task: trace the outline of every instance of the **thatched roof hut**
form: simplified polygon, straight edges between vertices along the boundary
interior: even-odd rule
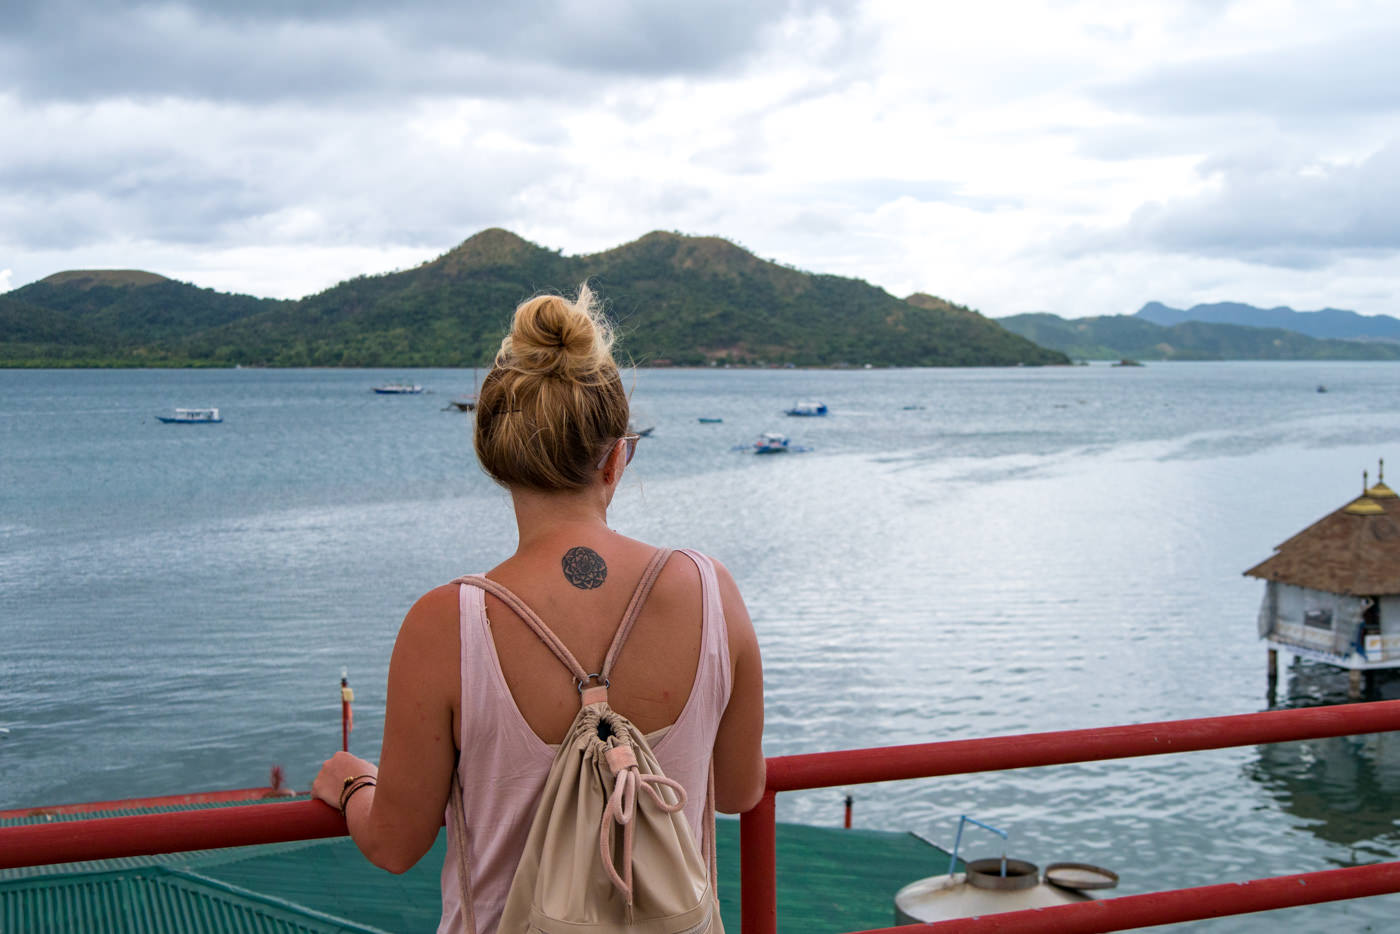
[[[1259,634],[1270,643],[1294,653],[1353,670],[1400,667],[1400,497],[1383,482],[1383,474],[1374,486],[1363,479],[1363,494],[1278,545],[1271,557],[1243,573],[1268,581],[1259,616]]]

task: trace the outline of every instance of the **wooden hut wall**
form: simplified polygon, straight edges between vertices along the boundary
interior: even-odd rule
[[[1367,599],[1320,591],[1272,581],[1267,584],[1260,620],[1261,633],[1280,643],[1346,657],[1355,651],[1360,634],[1363,614],[1368,603]],[[1266,619],[1272,617],[1269,633],[1262,633]]]
[[[1382,658],[1387,660],[1400,658],[1400,595],[1389,595],[1380,597],[1380,621]]]

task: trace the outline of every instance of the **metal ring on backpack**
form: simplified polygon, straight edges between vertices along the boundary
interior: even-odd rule
[[[591,673],[586,675],[585,679],[577,679],[577,689],[581,696],[586,683],[590,680],[600,683],[602,687],[606,688],[610,687],[610,680],[602,677],[601,673]]]

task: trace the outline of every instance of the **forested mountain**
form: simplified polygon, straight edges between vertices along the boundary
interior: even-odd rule
[[[1188,321],[1165,328],[1139,316],[1108,316],[1068,319],[1045,313],[1031,313],[997,319],[1002,326],[1045,347],[1056,349],[1075,359],[1202,360],[1249,359],[1266,360],[1324,359],[1347,360],[1400,360],[1400,344],[1382,341],[1318,340],[1290,330]]]
[[[501,229],[489,229],[417,269],[352,279],[298,301],[277,301],[213,292],[142,272],[62,273],[10,293],[0,312],[0,365],[196,365],[467,366],[488,363],[519,300],[545,290],[572,294],[585,279],[604,300],[606,312],[618,326],[620,352],[640,364],[705,364],[890,365],[911,366],[1057,364],[1068,359],[1009,332],[974,311],[922,294],[903,301],[859,279],[810,274],[763,260],[723,239],[655,232],[610,251],[565,257]]]
[[[1148,302],[1134,316],[1165,326],[1171,326],[1189,321],[1285,329],[1319,339],[1384,340],[1400,341],[1400,319],[1385,315],[1366,316],[1353,311],[1330,308],[1314,311],[1296,311],[1285,306],[1266,309],[1235,302],[1199,304],[1185,310],[1168,307],[1159,302]]]

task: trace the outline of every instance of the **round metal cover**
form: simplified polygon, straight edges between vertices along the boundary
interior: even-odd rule
[[[999,891],[1016,891],[1033,888],[1039,884],[1038,868],[1035,864],[1022,860],[994,858],[972,860],[966,863],[966,881],[976,888]],[[1005,875],[1002,875],[1003,861],[1005,866]]]
[[[1077,891],[1115,888],[1120,878],[1114,871],[1088,864],[1069,862],[1058,862],[1047,865],[1044,875],[1046,881],[1057,886]]]

